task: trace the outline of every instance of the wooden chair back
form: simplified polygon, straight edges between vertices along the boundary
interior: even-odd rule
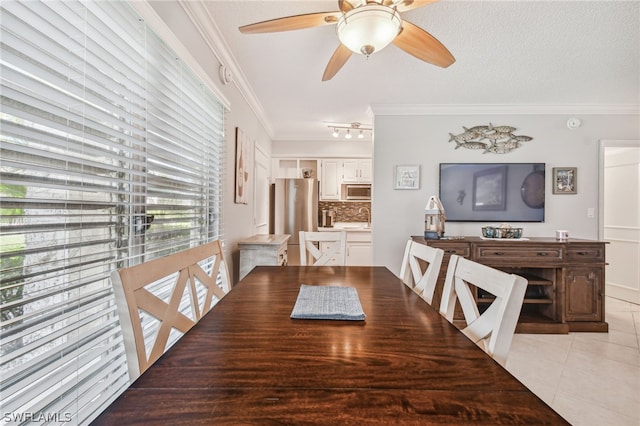
[[[528,283],[526,279],[517,275],[511,274],[477,263],[456,255],[452,255],[449,262],[441,303],[440,312],[452,323],[457,299],[459,301],[467,326],[461,331],[481,347],[497,361],[504,366],[519,317]],[[496,297],[481,315],[480,314],[474,293],[472,285]]]
[[[220,240],[212,242],[133,266],[113,271],[111,275],[124,341],[131,383],[135,380],[164,353],[166,349],[198,322],[230,289],[229,277]]]
[[[437,281],[441,266],[444,254],[443,250],[415,242],[410,239],[406,243],[400,274],[401,278],[405,284],[424,299],[428,304],[432,303]]]
[[[313,266],[325,265],[329,264],[332,259],[336,259],[330,264],[337,265],[346,265],[346,231],[326,231],[311,232],[299,231],[300,261],[301,266],[307,265],[307,258],[309,253],[313,257]],[[322,243],[330,243],[325,251],[321,251],[322,246],[327,246]],[[318,242],[318,247],[314,244]]]

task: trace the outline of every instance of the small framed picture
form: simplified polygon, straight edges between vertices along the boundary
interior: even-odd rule
[[[577,194],[577,168],[573,167],[557,167],[553,169],[553,194]]]
[[[394,169],[394,189],[419,189],[420,179],[420,165],[397,165]]]

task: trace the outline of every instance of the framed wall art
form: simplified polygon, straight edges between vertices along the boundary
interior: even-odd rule
[[[553,169],[553,194],[577,194],[577,167],[557,167]]]
[[[251,167],[250,160],[251,151],[250,142],[238,126],[236,128],[236,153],[235,176],[235,203],[240,204],[248,204],[248,184],[250,181],[250,175]]]
[[[394,189],[419,189],[420,179],[420,165],[397,165],[394,169]]]

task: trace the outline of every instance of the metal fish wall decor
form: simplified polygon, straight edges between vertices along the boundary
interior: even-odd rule
[[[520,147],[522,142],[527,142],[533,139],[531,136],[515,135],[513,132],[517,129],[510,126],[494,126],[490,122],[488,126],[483,125],[467,128],[463,126],[464,132],[457,135],[450,133],[450,137],[449,142],[456,142],[455,150],[461,147],[471,149],[482,150],[484,154],[489,153],[500,154],[504,154]]]

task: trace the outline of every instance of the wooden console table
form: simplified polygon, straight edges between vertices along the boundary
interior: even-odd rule
[[[531,238],[524,240],[489,240],[478,237],[466,237],[455,239],[428,240],[421,236],[412,236],[413,241],[443,249],[445,253],[434,297],[434,306],[439,306],[450,255],[455,254],[495,268],[520,275],[528,279],[529,284],[516,332],[527,333],[566,333],[570,331],[608,332],[608,325],[605,321],[604,297],[605,269],[605,242],[571,238],[562,242],[552,238]],[[491,295],[479,293],[477,297],[479,309],[491,299]],[[456,318],[463,318],[461,313]]]

